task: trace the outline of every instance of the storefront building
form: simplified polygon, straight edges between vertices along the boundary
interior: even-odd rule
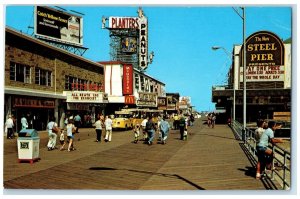
[[[133,68],[131,64],[127,64],[119,61],[110,61],[106,62],[98,62],[105,67],[105,91],[108,95],[107,111],[109,111],[109,114],[113,114],[114,112],[123,108],[141,108],[158,109],[158,98],[166,96],[165,91],[165,84],[158,80],[148,75]]]
[[[64,118],[67,113],[74,114],[81,111],[81,113],[96,111],[96,107],[100,107],[105,103],[103,91],[104,91],[104,69],[102,65],[79,56],[35,38],[6,27],[5,32],[5,86],[4,91],[5,97],[4,106],[4,121],[11,114],[15,117],[16,121],[17,130],[20,130],[20,120],[22,116],[27,117],[29,128],[34,128],[38,130],[45,130],[48,121],[50,116],[54,116],[59,125],[62,126]],[[71,101],[67,96],[71,95],[78,91],[87,98],[94,95],[98,97],[91,101],[82,100],[78,97],[76,101]]]
[[[260,118],[267,119],[273,119],[274,112],[291,112],[291,67],[292,62],[291,49],[291,45],[290,41],[283,42],[276,34],[266,31],[260,31],[249,36],[246,41],[246,89],[246,122],[256,122],[256,120]],[[243,66],[242,62],[243,58],[243,47],[240,45],[235,45],[232,52],[233,62],[228,74],[228,85],[216,86],[212,87],[212,102],[216,103],[216,110],[222,112],[221,117],[224,123],[229,118],[233,118],[235,113],[235,119],[241,122],[243,119]],[[235,104],[235,112],[234,110],[234,103]]]

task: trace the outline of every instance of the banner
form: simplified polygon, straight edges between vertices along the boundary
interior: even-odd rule
[[[123,95],[132,95],[133,93],[133,66],[129,64],[124,64],[123,67]]]

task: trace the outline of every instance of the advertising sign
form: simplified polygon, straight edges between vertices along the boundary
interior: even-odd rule
[[[139,18],[139,28],[140,32],[139,39],[140,39],[139,44],[139,65],[142,69],[146,69],[148,64],[148,27],[147,18],[144,16],[143,16]]]
[[[124,37],[126,38],[122,38],[121,41],[121,51],[124,53],[136,53],[137,51],[137,39],[133,37]]]
[[[125,104],[135,104],[135,97],[133,96],[125,96]]]
[[[67,96],[67,103],[99,103],[103,103],[103,93],[90,91],[65,91]]]
[[[284,63],[284,55],[285,51],[284,49],[284,45],[282,41],[279,37],[272,33],[267,31],[261,31],[253,34],[248,37],[246,41],[246,82],[269,81],[284,81],[285,70]],[[243,58],[243,46],[241,50],[240,75],[240,81],[243,82],[243,64],[242,66]]]
[[[157,94],[151,93],[140,92],[139,94],[139,98],[136,103],[138,107],[139,106],[152,107],[157,107]]]
[[[133,66],[130,64],[124,64],[123,67],[123,95],[132,95],[133,93]]]
[[[40,36],[44,38],[49,40],[53,40],[64,43],[69,43],[82,46],[83,44],[83,21],[82,17],[77,16],[69,14],[70,13],[63,12],[47,7],[39,6],[35,6],[35,22],[34,29],[35,35]]]
[[[15,97],[13,106],[16,107],[22,107],[39,108],[55,108],[55,101],[53,100],[49,100],[35,99],[29,98]]]
[[[109,18],[109,28],[112,29],[137,29],[139,28],[138,19],[137,17],[118,17],[112,16],[110,17]]]
[[[158,110],[166,110],[167,108],[167,98],[165,97],[158,97]]]

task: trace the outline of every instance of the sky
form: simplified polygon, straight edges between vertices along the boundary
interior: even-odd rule
[[[178,92],[182,96],[190,96],[192,104],[199,111],[211,111],[215,109],[215,104],[211,103],[212,97],[212,86],[227,84],[227,75],[231,62],[227,54],[222,49],[215,51],[212,50],[212,46],[219,46],[225,48],[227,52],[232,52],[233,45],[242,43],[242,29],[243,21],[240,16],[236,13],[231,5],[158,5],[141,5],[144,13],[148,19],[148,38],[149,52],[153,51],[155,56],[152,64],[149,65],[146,73],[166,84],[166,92]],[[101,20],[102,16],[118,16],[122,17],[131,16],[137,17],[137,11],[140,5],[86,5],[82,4],[78,5],[72,5],[70,4],[57,5],[67,10],[74,10],[84,14],[83,19],[84,32],[83,46],[89,48],[83,56],[94,61],[110,61],[109,36],[109,30],[101,28]],[[292,34],[292,7],[289,5],[268,5],[270,6],[248,5],[246,8],[245,26],[246,24],[246,38],[257,31],[266,30],[274,33],[284,40],[290,38]],[[28,25],[33,27],[34,19],[34,4],[29,5],[5,5],[4,9],[5,13],[5,25],[20,30],[24,33],[32,34],[34,29],[28,29]],[[235,8],[241,13],[240,7]]]

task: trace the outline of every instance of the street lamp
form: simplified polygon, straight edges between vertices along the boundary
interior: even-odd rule
[[[233,8],[236,13],[240,16],[243,21],[243,136],[244,134],[243,139],[245,139],[246,127],[246,47],[245,34],[246,28],[245,21],[246,23],[245,7],[241,7],[242,11],[242,16],[239,11],[235,8]]]
[[[235,95],[236,97],[235,90],[235,72],[233,75],[233,111],[232,120],[235,121],[235,97],[236,99]],[[218,46],[214,46],[213,45],[212,50],[217,50],[222,49],[226,54],[231,62],[232,64],[232,56],[224,47]]]

